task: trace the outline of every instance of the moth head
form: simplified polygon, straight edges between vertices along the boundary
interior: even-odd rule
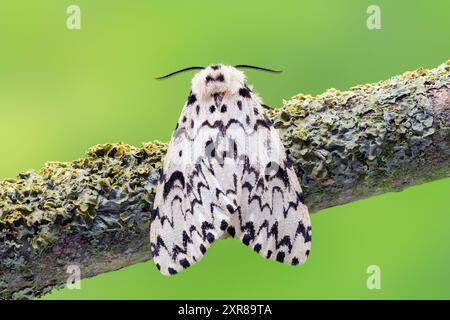
[[[176,71],[165,76],[156,79],[165,79],[175,74],[191,70],[198,69],[202,70],[193,77],[191,91],[197,98],[209,103],[211,100],[218,106],[225,97],[238,94],[239,90],[246,85],[246,79],[244,73],[237,68],[248,68],[272,72],[282,72],[265,68],[248,65],[241,65],[231,66],[220,64],[213,64],[205,68],[201,67],[191,67]]]
[[[207,101],[212,100],[216,105],[220,104],[224,97],[229,96],[236,95],[240,89],[244,86],[246,79],[244,73],[234,67],[220,64],[215,64],[207,67],[195,75],[192,81],[192,91],[199,99]]]

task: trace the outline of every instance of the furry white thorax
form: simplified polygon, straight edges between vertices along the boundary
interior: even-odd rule
[[[192,92],[201,100],[206,100],[213,99],[213,94],[219,94],[224,98],[232,95],[236,95],[240,88],[242,88],[246,79],[244,73],[231,66],[215,64],[207,67],[195,75],[192,80]],[[223,76],[223,81],[219,81],[221,76]]]

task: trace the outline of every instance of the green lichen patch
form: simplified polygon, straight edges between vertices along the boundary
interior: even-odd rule
[[[167,145],[161,142],[145,143],[139,148],[122,143],[97,145],[88,150],[84,158],[69,163],[49,162],[38,172],[31,171],[19,174],[16,179],[10,179],[0,182],[0,270],[22,267],[29,261],[37,256],[46,248],[57,241],[63,233],[78,232],[90,230],[91,236],[100,235],[105,230],[146,228],[153,199],[154,189]]]
[[[430,146],[438,148],[448,160],[448,143],[439,145],[436,139],[436,132],[445,141],[449,141],[449,123],[445,116],[449,111],[449,105],[438,116],[433,108],[433,100],[429,92],[435,89],[445,90],[448,97],[450,88],[449,74],[450,62],[448,61],[435,69],[431,70],[420,69],[376,83],[357,86],[343,92],[332,88],[318,96],[299,94],[283,104],[282,108],[269,111],[275,126],[280,131],[282,139],[296,165],[297,169],[310,200],[320,194],[319,190],[322,189],[336,193],[363,185],[363,180],[369,180],[373,185],[380,181],[392,181],[385,179],[414,165],[428,164]],[[360,192],[368,192],[365,188]]]

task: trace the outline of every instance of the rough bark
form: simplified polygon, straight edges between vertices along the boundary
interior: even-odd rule
[[[0,182],[0,299],[27,299],[39,296],[66,283],[68,265],[79,265],[84,278],[121,268],[151,258],[148,238],[150,214],[159,170],[167,145],[159,141],[135,147],[121,143],[93,146],[83,158],[69,163],[49,162],[39,171],[19,174],[17,178]],[[279,133],[304,187],[306,201],[312,212],[385,192],[401,190],[405,187],[446,177],[450,175],[450,60],[435,69],[429,70],[420,69],[377,83],[358,86],[344,92],[333,89],[315,97],[301,94],[284,103],[282,108],[267,111]]]

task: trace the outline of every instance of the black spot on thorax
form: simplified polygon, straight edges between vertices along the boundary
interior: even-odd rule
[[[225,80],[224,75],[222,74],[220,74],[214,78],[210,75],[206,76],[205,81],[206,85],[207,84],[210,82],[216,81],[220,82],[224,82]]]
[[[188,98],[187,104],[190,105],[197,101],[196,95],[191,93]]]
[[[239,95],[245,98],[250,98],[251,96],[250,94],[251,90],[245,85],[244,87],[239,89]]]

